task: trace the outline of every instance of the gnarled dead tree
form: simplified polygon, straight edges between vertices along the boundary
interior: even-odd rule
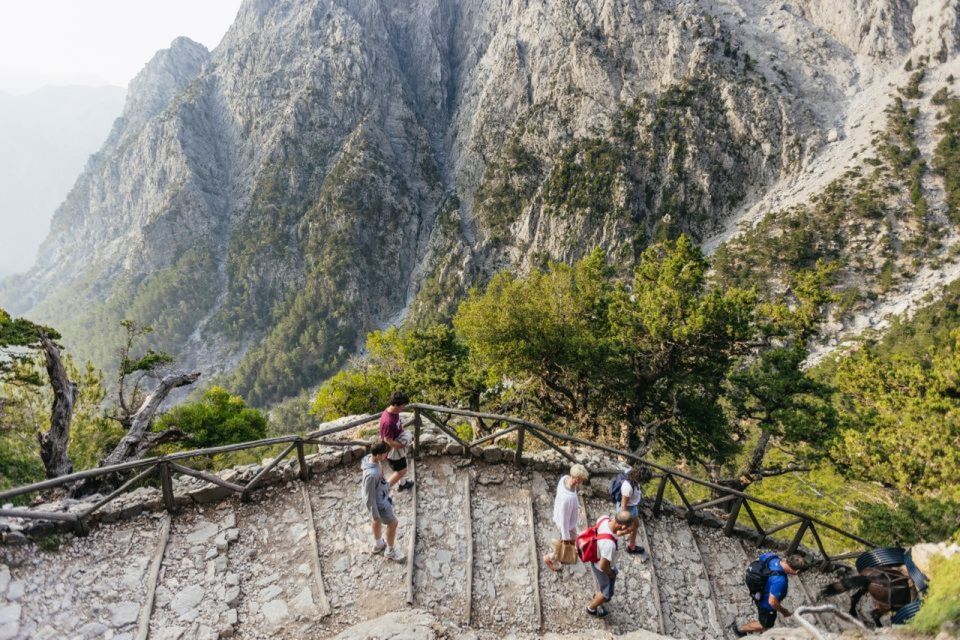
[[[48,478],[53,478],[68,474],[74,470],[68,455],[68,448],[72,415],[78,395],[78,388],[76,383],[70,380],[57,346],[47,334],[41,332],[40,340],[45,359],[45,365],[53,392],[53,398],[49,430],[37,433],[41,458]]]
[[[191,373],[177,373],[164,376],[153,391],[145,398],[141,406],[132,417],[128,431],[110,454],[103,459],[100,466],[107,466],[141,458],[150,449],[159,444],[185,439],[186,435],[178,429],[171,429],[161,432],[154,432],[150,430],[155,414],[171,391],[194,383],[200,376],[200,371]]]
[[[170,374],[163,377],[151,393],[145,397],[140,407],[130,418],[130,428],[113,450],[100,462],[99,467],[108,466],[142,458],[149,450],[157,445],[184,440],[189,436],[179,429],[173,428],[160,432],[153,432],[151,428],[155,415],[169,394],[175,389],[193,384],[201,376],[200,372]],[[126,474],[120,473],[82,481],[73,487],[71,493],[75,496],[87,495],[107,487],[121,484],[126,478]]]

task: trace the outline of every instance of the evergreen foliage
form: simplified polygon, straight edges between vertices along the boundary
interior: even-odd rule
[[[155,423],[154,430],[161,431],[171,428],[178,428],[188,434],[187,448],[200,448],[224,445],[262,439],[267,435],[267,417],[256,409],[248,407],[240,396],[230,394],[225,388],[215,386],[206,390],[200,400],[178,405],[162,415]]]

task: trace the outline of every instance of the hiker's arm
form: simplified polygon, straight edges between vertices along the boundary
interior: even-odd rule
[[[771,594],[768,600],[770,606],[775,610],[781,612],[785,617],[789,617],[793,614],[789,610],[782,606],[780,600]]]
[[[622,491],[621,493],[621,501],[620,499],[621,505],[620,504],[621,510],[627,510],[627,505],[629,498],[629,497],[622,494]]]
[[[610,561],[605,558],[601,558],[598,564],[601,572],[610,577],[614,577],[615,573],[612,569]]]
[[[405,445],[395,440],[390,439],[385,437],[384,442],[389,446],[394,449],[402,449]]]
[[[376,487],[377,481],[375,477],[371,476],[364,477],[364,490],[366,505],[369,510],[373,519],[379,520],[380,516],[376,498]]]

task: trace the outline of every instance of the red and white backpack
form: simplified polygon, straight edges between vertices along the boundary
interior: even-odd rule
[[[577,555],[582,562],[587,563],[594,563],[600,560],[598,545],[598,540],[610,540],[617,544],[616,537],[609,533],[599,533],[599,528],[605,521],[609,521],[609,517],[604,516],[600,518],[594,526],[587,529],[577,537],[575,543]]]

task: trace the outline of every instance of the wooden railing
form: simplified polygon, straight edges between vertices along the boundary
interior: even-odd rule
[[[686,473],[616,448],[552,430],[529,421],[509,416],[418,403],[407,406],[414,414],[413,424],[415,448],[418,452],[424,416],[445,435],[461,446],[463,456],[471,457],[478,446],[515,433],[514,463],[522,464],[527,433],[572,463],[584,463],[564,446],[577,445],[621,457],[633,464],[642,464],[653,470],[658,483],[653,508],[654,514],[661,514],[666,489],[669,484],[679,496],[688,517],[692,517],[705,510],[723,505],[728,508],[723,530],[726,535],[732,535],[744,511],[759,536],[758,547],[776,533],[800,525],[787,548],[788,553],[794,553],[809,534],[826,563],[853,558],[865,549],[831,556],[825,548],[819,530],[827,529],[861,547],[874,548],[878,545],[813,516]],[[356,440],[333,440],[328,437],[379,420],[379,414],[367,414],[340,425],[301,435],[289,435],[230,445],[181,452],[104,467],[100,467],[0,492],[0,504],[20,496],[74,484],[81,481],[123,473],[136,473],[108,495],[80,513],[51,512],[26,509],[0,509],[0,516],[71,522],[78,533],[83,534],[90,516],[134,485],[155,473],[159,474],[164,507],[171,512],[176,510],[172,481],[175,472],[201,479],[239,494],[244,501],[250,499],[251,491],[284,459],[295,451],[298,460],[300,480],[308,480],[311,474],[305,458],[305,445],[354,446],[367,444]],[[288,445],[244,485],[228,481],[213,474],[190,468],[180,463],[189,459],[245,450],[282,445]],[[450,423],[454,416],[466,417],[501,428],[469,442],[460,437]],[[787,516],[788,520],[768,528],[762,526],[751,505],[759,505]],[[691,503],[684,491],[681,480],[710,490],[717,498]]]

